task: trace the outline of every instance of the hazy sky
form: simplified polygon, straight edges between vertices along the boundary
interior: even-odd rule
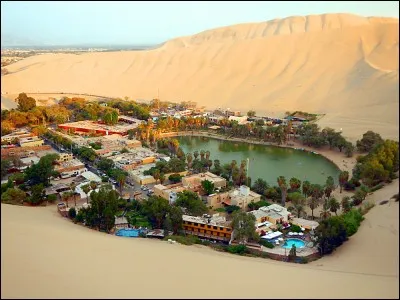
[[[282,2],[278,1],[260,2],[256,1],[220,2],[196,1],[178,2],[173,1],[169,2],[122,2],[117,1],[95,2],[78,1],[74,2],[66,1],[41,2],[1,1],[1,33],[17,38],[60,45],[88,43],[115,44],[153,44],[160,43],[175,37],[194,34],[212,28],[240,23],[265,21],[276,18],[282,18],[295,15],[302,15],[328,13],[351,13],[366,16],[378,16],[399,17],[398,1],[350,1],[344,2],[323,1],[319,2],[303,1]]]

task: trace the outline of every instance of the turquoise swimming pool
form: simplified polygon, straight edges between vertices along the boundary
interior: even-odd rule
[[[140,229],[136,229],[130,228],[128,229],[119,229],[116,233],[117,236],[130,237],[138,237],[141,231]]]
[[[284,248],[291,249],[293,244],[297,248],[304,248],[305,246],[305,242],[303,240],[290,238],[291,239],[286,239],[286,240],[282,247]]]

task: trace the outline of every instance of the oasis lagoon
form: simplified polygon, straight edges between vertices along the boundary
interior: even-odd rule
[[[269,185],[277,185],[277,176],[286,176],[287,183],[293,177],[300,179],[302,181],[307,180],[312,183],[321,184],[325,184],[327,177],[332,176],[337,185],[340,170],[331,162],[322,156],[304,151],[281,147],[260,145],[241,142],[220,140],[207,137],[185,136],[175,137],[179,142],[182,149],[185,153],[204,150],[211,153],[210,158],[213,162],[216,159],[220,160],[221,165],[236,160],[239,166],[241,161],[249,158],[249,175],[252,179],[253,184],[258,177],[266,180]]]

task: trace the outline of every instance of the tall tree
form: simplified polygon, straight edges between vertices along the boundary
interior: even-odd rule
[[[18,110],[22,112],[27,112],[36,107],[36,101],[34,98],[30,97],[27,96],[26,93],[20,93],[16,99],[15,100],[18,104]]]
[[[347,171],[341,171],[339,175],[339,181],[340,189],[340,193],[342,193],[342,189],[345,183],[348,181],[349,177],[349,172]]]
[[[277,182],[281,191],[281,204],[284,208],[285,207],[286,199],[287,189],[286,178],[284,176],[280,176],[277,178]]]
[[[336,214],[334,215],[337,215],[337,212],[340,208],[340,203],[333,197],[329,199],[329,203],[330,211]]]
[[[233,217],[232,224],[234,239],[239,241],[239,243],[243,244],[249,240],[259,241],[259,236],[255,230],[255,225],[256,219],[254,215],[238,210],[233,213],[232,216]]]
[[[257,193],[263,195],[264,193],[267,189],[269,187],[266,181],[260,178],[258,178],[254,183],[252,190]]]
[[[213,194],[215,189],[214,183],[208,180],[203,180],[201,183],[203,189],[206,193],[208,195]]]
[[[189,214],[197,216],[201,215],[207,212],[207,208],[203,201],[200,199],[198,194],[194,192],[188,190],[184,190],[184,191],[178,193],[177,195],[177,199],[175,203],[176,206],[179,206],[185,208]]]

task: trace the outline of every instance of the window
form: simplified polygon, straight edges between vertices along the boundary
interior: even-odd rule
[[[210,229],[213,227],[211,225],[207,225],[207,228]]]
[[[226,235],[223,233],[219,233],[219,236],[224,237]]]
[[[224,231],[225,228],[221,227],[220,226],[220,230],[223,231]]]
[[[210,234],[211,236],[211,231],[206,231],[206,234]]]
[[[213,226],[213,229],[217,230],[219,228],[217,226]]]
[[[193,225],[193,223],[192,222],[188,222],[187,221],[188,225]]]
[[[200,227],[204,228],[205,226],[205,224],[200,224]]]
[[[229,232],[231,232],[231,228],[229,228],[225,229]]]

